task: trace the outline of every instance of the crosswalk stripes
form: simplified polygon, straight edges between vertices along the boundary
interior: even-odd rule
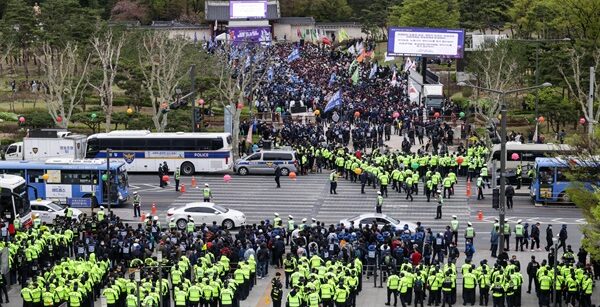
[[[366,194],[360,194],[360,185],[340,178],[337,189],[338,195],[330,195],[328,174],[313,174],[306,176],[298,176],[296,180],[282,177],[280,190],[276,188],[273,176],[234,176],[228,184],[219,176],[206,176],[196,177],[198,188],[189,187],[190,178],[183,178],[182,183],[186,184],[186,193],[174,194],[170,205],[160,207],[158,211],[159,216],[164,216],[168,208],[183,205],[190,202],[203,201],[202,189],[205,183],[209,184],[213,193],[213,201],[228,208],[239,210],[245,213],[249,224],[266,219],[272,220],[276,211],[285,220],[288,215],[293,215],[298,224],[302,218],[314,218],[327,224],[336,224],[342,219],[362,213],[375,212],[376,190],[371,187],[366,187]],[[389,185],[389,197],[384,200],[383,212],[402,221],[421,222],[426,227],[431,227],[433,231],[441,231],[447,224],[452,215],[456,215],[460,221],[469,220],[471,214],[466,197],[466,185],[460,181],[455,188],[455,195],[444,201],[443,212],[444,219],[435,221],[436,202],[433,198],[428,204],[420,186],[420,194],[414,196],[413,203],[404,199],[406,194],[393,191]],[[139,184],[139,189],[146,191],[160,191],[164,189],[148,184]],[[173,190],[172,185],[167,190]]]

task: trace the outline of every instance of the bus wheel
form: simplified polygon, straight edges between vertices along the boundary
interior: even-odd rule
[[[238,169],[238,174],[244,176],[248,174],[248,169],[246,167],[242,167]]]
[[[189,162],[184,162],[181,166],[181,171],[182,175],[189,176],[194,175],[195,172],[195,168],[193,164]]]
[[[560,196],[558,198],[561,203],[569,203],[571,202],[568,193],[564,192],[562,192],[562,193],[558,195]]]

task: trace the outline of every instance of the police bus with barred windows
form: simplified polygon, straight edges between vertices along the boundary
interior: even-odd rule
[[[114,131],[107,133],[100,133],[89,136],[87,140],[86,158],[107,158],[107,149],[110,149],[110,159],[125,163],[128,172],[156,172],[160,164],[167,163],[169,169],[174,170],[179,166],[182,175],[188,176],[198,172],[224,172],[230,169],[233,163],[233,157],[231,145],[232,141],[230,133],[186,133],[182,132],[166,133],[153,133],[147,130],[132,130],[128,131]]]
[[[31,226],[32,220],[28,189],[29,187],[23,177],[14,175],[0,174],[0,216],[15,224],[15,228],[22,226]]]
[[[523,144],[520,142],[507,142],[506,147],[506,165],[507,173],[506,177],[511,184],[517,184],[517,169],[521,166],[520,176],[523,184],[527,185],[531,182],[526,175],[529,169],[533,167],[537,158],[551,157],[573,153],[574,149],[567,145],[561,144]],[[487,163],[490,170],[495,166],[496,170],[496,178],[499,180],[501,155],[500,144],[495,144],[490,151]]]

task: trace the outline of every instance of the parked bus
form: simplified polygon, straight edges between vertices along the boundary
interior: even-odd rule
[[[28,187],[26,182],[23,177],[12,175],[0,174],[0,215],[12,223],[17,215],[18,215],[20,223],[26,227],[31,226],[32,222],[31,211],[29,199]]]
[[[527,185],[530,183],[529,179],[526,175],[529,169],[533,168],[536,158],[553,157],[560,155],[564,155],[572,153],[572,149],[568,145],[556,144],[523,144],[519,142],[507,142],[506,148],[507,152],[506,159],[506,177],[509,183],[513,184],[517,184],[516,171],[519,164],[522,168],[521,180],[522,184]],[[494,144],[489,155],[487,163],[490,172],[491,174],[495,165],[496,180],[499,185],[500,163],[501,157],[500,144]],[[515,153],[520,157],[516,160],[513,160],[512,158]]]
[[[537,158],[535,162],[535,175],[531,184],[530,195],[535,204],[558,203],[571,204],[572,202],[566,190],[571,186],[571,181],[566,174],[574,168],[587,168],[591,167],[595,168],[600,167],[599,162],[588,162],[575,159],[557,158]]]
[[[77,160],[56,158],[45,161],[0,161],[0,174],[11,174],[25,178],[28,185],[36,189],[39,197],[43,199],[57,200],[64,203],[72,199],[90,198],[92,205],[104,204],[108,203],[108,182],[102,179],[107,179],[106,173],[107,167],[106,160],[95,159],[91,160]],[[129,195],[128,175],[124,163],[110,162],[110,172],[111,204],[117,205],[127,202]],[[33,200],[37,197],[30,194],[28,199]],[[47,175],[46,181],[43,176]]]
[[[229,133],[153,133],[149,131],[112,131],[114,132],[94,134],[88,137],[87,144],[86,158],[106,158],[106,150],[111,149],[110,157],[124,162],[128,171],[133,172],[157,172],[159,164],[166,162],[170,170],[174,171],[176,167],[180,167],[181,175],[192,175],[197,172],[220,172],[228,170],[232,167],[233,159],[231,144],[231,137]]]

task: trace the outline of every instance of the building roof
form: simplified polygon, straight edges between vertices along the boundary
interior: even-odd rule
[[[210,0],[205,2],[205,19],[208,21],[229,21],[229,1],[212,1]],[[270,0],[267,4],[267,20],[276,20],[280,18],[279,1],[277,0]]]
[[[279,24],[300,25],[314,25],[315,21],[313,17],[282,17],[277,20],[278,25]]]
[[[359,23],[355,22],[317,22],[316,25],[318,27],[329,27],[340,28],[347,27],[345,28],[352,27],[356,27],[360,28],[363,26]]]
[[[206,29],[210,26],[206,25],[203,25],[186,23],[177,21],[151,21],[153,22],[149,25],[144,27],[144,28],[153,29]]]

